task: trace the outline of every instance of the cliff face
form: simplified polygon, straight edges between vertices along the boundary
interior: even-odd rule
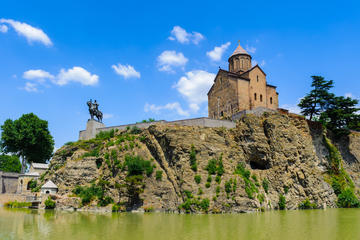
[[[159,125],[155,125],[143,131],[131,130],[124,132],[117,132],[101,139],[82,141],[64,146],[56,152],[48,172],[41,180],[51,179],[59,188],[57,207],[94,208],[98,205],[106,205],[113,200],[120,210],[142,209],[149,210],[199,212],[241,212],[259,209],[277,209],[280,195],[284,195],[287,209],[294,209],[306,199],[320,207],[336,207],[337,197],[327,178],[330,165],[328,158],[329,152],[324,143],[323,131],[318,125],[309,126],[307,121],[278,114],[269,114],[263,117],[247,116],[238,122],[236,129],[211,128]],[[343,165],[355,184],[356,188],[360,188],[360,135],[353,133],[347,137],[336,142],[344,160]],[[102,188],[104,194],[99,197],[92,196],[90,201],[81,201],[73,192],[77,186],[91,186],[91,184]],[[146,162],[144,171],[131,171],[131,162],[136,160],[133,156],[139,156]],[[107,210],[111,208],[112,204],[108,204]],[[75,194],[81,195],[79,190]]]

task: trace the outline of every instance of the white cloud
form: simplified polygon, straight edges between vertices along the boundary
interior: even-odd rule
[[[49,80],[54,84],[62,86],[68,84],[72,82],[77,82],[83,85],[88,86],[92,86],[97,84],[99,78],[97,75],[89,73],[88,71],[81,67],[75,67],[66,70],[62,68],[59,73],[55,76],[46,71],[39,69],[33,70],[29,70],[23,73],[23,78],[29,80],[35,81],[36,83],[27,82],[23,89],[29,92],[34,92],[38,91],[38,84],[45,85],[46,87],[46,81]]]
[[[166,50],[159,55],[157,59],[159,68],[159,71],[164,71],[171,72],[173,71],[172,67],[184,67],[188,60],[181,52],[178,53],[175,51]]]
[[[126,64],[128,65],[123,65],[119,63],[116,65],[115,65],[110,66],[114,69],[115,73],[119,75],[124,77],[125,79],[130,78],[140,78],[140,72],[137,72],[134,68],[133,66]]]
[[[75,66],[75,67],[66,70],[61,68],[60,72],[54,80],[53,82],[58,85],[62,86],[67,84],[71,82],[77,82],[83,85],[88,86],[92,86],[97,84],[98,82],[99,77],[97,75],[93,74],[92,74],[86,70],[84,68]]]
[[[253,54],[255,53],[257,49],[254,47],[246,45],[246,51]]]
[[[301,110],[300,107],[297,106],[297,104],[284,104],[279,107],[285,109],[289,110],[289,112],[297,114],[301,114]]]
[[[176,40],[182,44],[191,42],[195,44],[198,44],[202,39],[203,41],[204,37],[201,33],[195,32],[189,33],[184,29],[179,26],[174,26],[171,32],[171,36],[168,39],[173,41]]]
[[[54,76],[47,72],[43,70],[39,69],[35,70],[29,70],[23,73],[23,78],[29,80],[35,80],[39,82],[40,83],[44,83],[46,79],[53,79],[54,77]]]
[[[10,19],[2,19],[4,18],[0,19],[0,23],[6,23],[13,27],[17,33],[21,36],[23,36],[27,39],[29,43],[37,41],[42,43],[47,46],[49,46],[53,45],[52,41],[50,39],[41,29],[33,27],[25,23],[24,23]]]
[[[5,25],[0,25],[0,32],[5,33],[8,31],[8,27]]]
[[[151,112],[156,114],[160,114],[163,110],[166,110],[175,111],[178,115],[183,116],[189,116],[189,112],[182,109],[182,108],[178,102],[172,102],[174,103],[169,103],[165,105],[161,106],[160,105],[150,104],[146,103],[144,107],[144,111],[147,112]]]
[[[224,53],[230,45],[230,42],[228,42],[224,44],[218,47],[219,46],[215,46],[215,48],[211,51],[207,52],[206,54],[211,60],[216,61],[220,61]]]
[[[266,65],[266,61],[264,60],[262,60],[259,64],[256,60],[252,60],[252,65],[254,66],[258,65],[262,67],[265,65]]]
[[[351,93],[345,93],[344,96],[346,99],[348,97],[354,99],[360,100],[360,97],[358,97]]]
[[[26,82],[24,89],[25,91],[30,92],[38,92],[37,85],[37,84],[29,82]]]
[[[105,113],[103,115],[103,119],[109,119],[114,117],[114,115],[113,114]]]
[[[265,60],[262,60],[260,64],[260,66],[263,66],[261,67],[265,66],[266,63]]]
[[[213,83],[214,79],[216,75],[202,70],[192,70],[194,71],[187,72],[185,76],[181,77],[177,83],[174,86],[177,90],[189,103],[190,108],[193,112],[197,112],[200,107],[199,105],[207,101],[207,93]]]

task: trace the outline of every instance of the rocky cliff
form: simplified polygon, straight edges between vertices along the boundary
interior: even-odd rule
[[[131,129],[121,132],[109,132],[102,134],[95,139],[67,144],[57,151],[51,162],[50,170],[40,178],[44,182],[50,178],[59,188],[57,206],[61,208],[67,208],[129,210],[199,212],[219,213],[224,212],[241,212],[282,208],[295,209],[307,199],[318,208],[326,207],[336,207],[338,199],[334,182],[337,178],[344,189],[348,184],[357,195],[360,184],[360,133],[352,133],[346,137],[331,141],[331,136],[327,137],[321,126],[302,119],[278,114],[265,114],[261,117],[249,115],[239,120],[235,129],[213,128],[161,125],[154,125],[145,130]],[[340,157],[331,151],[335,145],[342,155]],[[334,160],[337,156],[340,160],[335,167]]]

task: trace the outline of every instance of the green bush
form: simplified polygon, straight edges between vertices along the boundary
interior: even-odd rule
[[[47,209],[54,209],[56,205],[55,201],[52,200],[50,196],[45,201],[44,203],[45,205],[46,210]]]
[[[74,144],[74,142],[70,141],[68,142],[67,142],[63,145],[69,146],[73,146]]]
[[[220,186],[217,186],[216,189],[216,196],[219,196],[220,192],[221,188],[220,190]]]
[[[197,170],[196,154],[196,151],[194,145],[191,145],[190,158],[190,164],[191,168],[195,173]]]
[[[209,175],[213,175],[216,174],[217,166],[217,160],[215,159],[210,159],[208,162],[207,166],[206,166],[205,170],[207,170]]]
[[[283,197],[282,193],[279,197],[279,199],[278,206],[280,210],[284,210],[286,207],[286,200],[284,195]]]
[[[125,157],[125,165],[127,166],[128,170],[128,175],[130,176],[137,175],[141,175],[145,172],[147,176],[150,176],[153,172],[154,167],[155,166],[151,165],[151,162],[143,159],[139,156],[135,156],[127,155]]]
[[[262,182],[262,185],[265,192],[268,193],[269,183],[269,182],[265,177]]]
[[[110,199],[105,197],[104,195],[105,189],[104,189],[106,184],[107,186],[109,182],[104,180],[100,179],[98,185],[96,185],[93,183],[90,187],[86,187],[78,186],[73,190],[73,193],[81,198],[81,201],[83,205],[87,205],[88,204],[93,200],[97,199],[100,206],[105,206],[110,203],[112,203]]]
[[[203,192],[202,188],[199,188],[198,191],[198,195],[202,195],[203,193]]]
[[[109,131],[103,131],[99,132],[96,136],[96,139],[103,140],[108,140],[114,137],[114,133],[115,133],[114,129],[113,129]]]
[[[130,134],[139,134],[143,131],[136,126],[133,126],[130,130]]]
[[[261,194],[257,195],[257,197],[261,205],[264,201],[265,199],[265,198],[264,194]]]
[[[19,202],[15,200],[15,201],[5,203],[4,206],[8,208],[23,208],[30,207],[32,204],[29,202]]]
[[[338,196],[340,193],[341,195],[341,192],[342,188],[340,183],[339,182],[336,178],[332,178],[332,182],[331,185],[333,189],[335,194]]]
[[[207,182],[210,183],[212,182],[212,178],[210,174],[207,179]]]
[[[206,188],[210,188],[211,185],[210,182],[207,182],[205,185]]]
[[[360,202],[358,198],[355,195],[352,189],[348,188],[341,192],[341,194],[339,194],[337,203],[338,207],[345,208],[356,208],[360,207]]]
[[[240,161],[237,165],[235,172],[235,173],[240,175],[244,178],[249,179],[251,174],[250,171],[245,168],[245,163],[241,162]]]
[[[221,176],[217,175],[215,178],[215,180],[219,185],[221,181]]]
[[[162,175],[163,171],[159,170],[157,171],[156,172],[156,180],[161,181],[162,179]]]
[[[201,180],[201,176],[199,175],[195,175],[194,179],[197,184],[200,184]]]
[[[225,191],[226,193],[230,193],[232,188],[232,185],[230,181],[226,181],[225,184]]]
[[[125,203],[115,203],[112,207],[112,212],[124,212],[126,210]]]
[[[208,198],[203,199],[200,203],[200,205],[201,209],[205,212],[208,212],[208,207],[209,209],[210,202]]]
[[[283,186],[284,192],[286,194],[287,194],[289,189],[290,188],[286,185]]]
[[[298,205],[298,209],[316,209],[317,207],[315,203],[312,203],[308,200],[310,199],[307,199],[305,200],[299,204]]]
[[[188,199],[193,198],[193,196],[191,192],[192,191],[186,190],[184,190],[184,192],[186,196]]]

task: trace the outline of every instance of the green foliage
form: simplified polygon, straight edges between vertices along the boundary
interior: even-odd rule
[[[248,179],[249,179],[251,174],[250,171],[245,168],[245,163],[241,162],[239,162],[236,168],[235,173],[241,175],[243,178]]]
[[[125,158],[125,165],[127,166],[128,170],[128,175],[131,176],[137,175],[141,175],[145,172],[147,176],[150,176],[153,172],[154,166],[150,164],[152,163],[151,162],[143,159],[139,156],[126,155]]]
[[[63,145],[67,146],[71,146],[75,145],[75,143],[71,141],[67,142]]]
[[[113,202],[112,198],[110,197],[105,197],[105,188],[109,183],[109,182],[102,179],[98,180],[98,184],[92,183],[90,187],[82,186],[77,186],[73,191],[73,193],[81,198],[81,201],[83,205],[87,205],[88,204],[93,200],[97,199],[98,201],[98,205],[101,206],[105,206]]]
[[[286,201],[285,196],[281,194],[279,197],[278,206],[280,210],[284,210],[286,207]]]
[[[194,197],[193,196],[191,192],[191,191],[188,190],[184,190],[184,192],[185,196],[189,199]]]
[[[200,201],[200,200],[192,198],[187,198],[179,207],[179,209],[184,209],[186,213],[189,213],[193,211],[200,210],[207,213],[210,204],[210,200],[207,198],[204,199]]]
[[[162,176],[163,172],[162,170],[158,170],[157,172],[156,170],[156,180],[161,181],[162,180]]]
[[[0,171],[9,172],[15,172],[20,173],[21,171],[21,164],[18,156],[14,155],[0,155]]]
[[[228,181],[226,181],[224,187],[225,187],[225,191],[226,193],[230,193],[232,189],[232,182]]]
[[[37,186],[37,180],[33,179],[31,179],[28,183],[28,188],[31,190],[35,189]]]
[[[32,204],[29,202],[19,202],[15,200],[15,201],[5,203],[4,206],[8,208],[26,208],[31,206]]]
[[[190,164],[191,168],[195,173],[197,170],[196,154],[195,146],[193,145],[191,145],[190,158]]]
[[[360,207],[360,203],[359,199],[355,195],[353,190],[349,188],[346,188],[339,194],[337,202],[338,207],[347,208],[356,208]]]
[[[311,87],[313,88],[305,97],[301,99],[300,103],[297,105],[302,109],[301,113],[305,116],[309,116],[309,119],[312,120],[314,116],[319,116],[326,108],[330,99],[333,97],[333,94],[329,93],[329,91],[333,86],[333,82],[332,80],[328,81],[323,78],[324,77],[318,76],[312,76],[312,83]]]
[[[45,203],[45,208],[48,209],[54,209],[56,205],[55,201],[52,200],[50,196],[45,200],[44,205]]]
[[[265,177],[262,182],[262,185],[265,192],[268,193],[269,183],[269,182]]]
[[[341,184],[340,183],[337,178],[333,178],[332,181],[331,185],[334,191],[334,192],[337,196],[341,194],[342,188]]]
[[[113,204],[112,208],[112,212],[124,212],[126,210],[125,203],[116,203],[114,204]]]
[[[1,148],[4,153],[13,153],[23,157],[24,160],[22,164],[24,169],[26,163],[37,162],[44,163],[48,161],[51,157],[53,153],[54,145],[54,141],[48,129],[48,122],[44,120],[39,119],[35,114],[31,113],[22,115],[19,119],[12,121],[14,120],[7,119],[1,127],[2,132],[0,144]]]
[[[322,112],[319,119],[326,127],[326,128],[331,130],[337,135],[348,134],[350,129],[360,131],[360,115],[357,113],[360,109],[356,106],[359,102],[358,100],[347,97],[339,96],[341,97],[334,97],[329,100],[328,105],[326,111]]]
[[[312,203],[308,200],[310,199],[307,199],[305,200],[298,205],[298,209],[303,209],[301,210],[308,209],[316,209],[317,207],[315,203]]]
[[[96,139],[101,140],[109,140],[114,137],[115,133],[115,131],[116,130],[112,129],[108,131],[103,131],[99,132],[96,136]]]
[[[207,182],[205,185],[206,188],[210,188],[211,185],[210,182]]]
[[[221,176],[217,175],[215,178],[215,180],[219,185],[221,181]]]
[[[203,192],[202,188],[199,188],[198,191],[198,195],[202,195],[203,193]]]
[[[82,157],[89,157],[93,156],[95,157],[99,157],[99,155],[100,147],[97,147],[95,148],[89,152],[85,153],[84,153]]]
[[[283,187],[285,195],[286,193],[287,195],[289,188],[289,186],[285,185]]]
[[[265,198],[264,194],[261,194],[257,195],[257,197],[261,205],[264,201],[265,199]]]
[[[212,175],[217,174],[218,176],[222,176],[224,173],[224,169],[222,159],[222,153],[219,159],[211,159],[209,160],[207,165],[205,169],[206,170],[207,170],[209,175]]]
[[[201,176],[199,175],[195,175],[194,179],[197,184],[200,184],[201,180]]]
[[[142,120],[141,123],[146,123],[155,122],[155,119],[153,118],[148,118],[150,119],[145,120],[147,119]]]
[[[210,183],[212,182],[212,178],[210,174],[207,179],[207,182]]]
[[[218,197],[220,193],[220,189],[221,191],[220,186],[217,186],[216,189],[216,196]]]
[[[216,174],[217,166],[217,160],[215,159],[210,159],[208,162],[208,164],[205,169],[208,171],[209,175],[211,175]]]
[[[136,126],[134,126],[130,129],[129,133],[130,131],[130,134],[139,134],[143,131]]]

